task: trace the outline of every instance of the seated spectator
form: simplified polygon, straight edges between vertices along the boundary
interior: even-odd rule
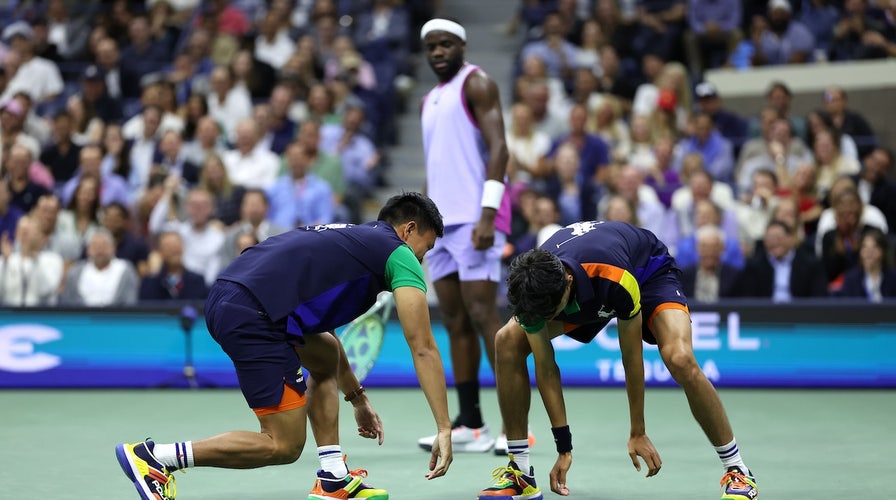
[[[846,134],[853,138],[858,149],[859,157],[864,158],[876,147],[877,141],[874,131],[866,119],[859,113],[849,108],[848,98],[844,89],[836,86],[832,86],[825,90],[823,95],[824,101],[824,108],[835,128],[840,134]]]
[[[581,176],[581,183],[590,182],[598,185],[605,183],[608,176],[608,167],[610,163],[610,151],[608,145],[598,135],[587,132],[585,128],[588,114],[587,107],[583,104],[574,104],[571,109],[569,115],[569,131],[555,139],[546,156],[539,161],[539,170],[549,174],[555,171],[556,167],[555,156],[559,148],[564,144],[571,144],[577,151],[580,160],[578,172]]]
[[[288,173],[281,175],[267,192],[270,202],[269,220],[275,225],[286,228],[293,228],[304,225],[324,224],[333,223],[335,209],[332,191],[328,183],[312,172],[312,159],[303,145],[296,142],[289,144],[285,153],[285,160]]]
[[[772,170],[778,178],[780,186],[785,189],[789,189],[792,184],[791,177],[798,167],[805,163],[814,163],[810,150],[806,148],[802,140],[792,135],[791,122],[785,119],[777,118],[769,126],[768,136],[757,144],[747,143],[741,152],[740,168],[736,175],[737,190],[742,193],[749,191],[753,172],[761,169]]]
[[[34,33],[27,21],[17,21],[5,27],[2,33],[2,40],[12,51],[17,53],[20,58],[18,69],[8,82],[0,97],[0,102],[5,102],[18,92],[25,91],[36,105],[50,102],[64,90],[64,83],[59,69],[55,63],[42,57],[37,56],[34,51]]]
[[[47,238],[37,223],[29,216],[24,216],[18,220],[14,247],[12,240],[4,237],[0,239],[0,301],[3,305],[15,307],[26,306],[54,306],[58,300],[58,290],[63,278],[64,264],[62,257],[51,250],[45,249]]]
[[[83,146],[80,152],[80,165],[76,173],[61,189],[61,198],[64,204],[68,205],[82,177],[92,177],[99,180],[100,205],[104,206],[114,201],[130,206],[131,200],[131,192],[124,179],[113,173],[103,174],[101,169],[103,158],[102,149],[95,145]]]
[[[208,290],[203,276],[189,270],[184,264],[184,241],[178,232],[168,231],[159,234],[157,248],[159,264],[158,270],[142,279],[138,296],[140,301],[187,300],[202,300],[206,298]]]
[[[40,155],[40,162],[50,167],[55,182],[64,183],[72,177],[77,169],[79,162],[80,146],[73,142],[73,123],[71,115],[65,111],[60,111],[53,116],[53,127],[52,142],[44,147]]]
[[[736,241],[738,237],[738,228],[736,216],[733,212],[734,200],[732,191],[728,185],[714,180],[704,169],[696,169],[690,175],[686,184],[673,193],[671,205],[671,211],[672,221],[666,229],[667,244],[673,249],[678,239],[692,235],[696,228],[695,222],[696,206],[699,201],[704,200],[712,201],[722,212],[722,218],[718,224],[724,229],[727,238]]]
[[[833,43],[835,26],[838,22],[840,15],[838,8],[832,0],[809,0],[807,1],[802,1],[799,17],[799,21],[803,23],[812,34],[815,41],[816,60],[824,60],[830,58],[830,53]]]
[[[236,238],[234,242],[234,252],[237,256],[242,254],[246,249],[259,243],[258,239],[256,237],[253,233],[249,232],[242,232],[237,234]]]
[[[722,255],[728,245],[724,232],[718,226],[710,225],[704,225],[695,232],[697,262],[690,265],[681,264],[676,258],[676,264],[682,267],[681,281],[682,291],[687,298],[703,303],[716,303],[721,298],[733,297],[737,295],[737,286],[741,270],[724,262]]]
[[[816,180],[816,187],[820,197],[825,197],[835,179],[842,176],[851,176],[859,173],[860,168],[858,162],[841,154],[839,138],[835,138],[833,130],[823,130],[814,134],[814,141],[812,145],[817,173]]]
[[[843,275],[845,271],[856,266],[859,261],[860,241],[862,233],[874,226],[866,226],[861,224],[861,214],[864,207],[856,189],[850,188],[837,193],[836,197],[832,199],[831,207],[834,215],[835,227],[822,234],[822,245],[821,260],[824,265],[829,286],[829,290],[836,291],[842,286]]]
[[[697,264],[699,260],[698,249],[698,239],[697,234],[703,226],[713,226],[721,229],[723,211],[708,199],[703,199],[695,203],[694,214],[694,223],[695,229],[692,234],[678,239],[674,254],[677,264],[682,268]],[[737,269],[744,268],[744,259],[742,250],[738,240],[725,235],[723,251],[720,257],[722,263]]]
[[[660,137],[655,142],[653,154],[655,159],[655,164],[645,172],[646,176],[644,182],[655,190],[659,199],[667,209],[671,207],[672,198],[675,192],[682,187],[682,181],[679,174],[679,171],[675,169],[673,164],[674,158],[674,144],[671,138],[667,137]]]
[[[697,107],[699,111],[708,114],[712,119],[715,127],[721,135],[731,142],[735,155],[739,154],[741,147],[749,139],[749,125],[746,119],[736,113],[725,108],[721,97],[715,85],[710,82],[702,82],[695,87],[695,95],[697,99]]]
[[[203,116],[197,121],[196,132],[193,139],[184,145],[185,154],[185,158],[192,163],[198,165],[204,165],[209,155],[222,155],[226,150],[223,138],[218,124],[210,116]]]
[[[67,262],[80,259],[93,233],[100,228],[99,217],[100,209],[99,186],[97,178],[87,176],[81,178],[64,210],[60,211],[56,226],[56,232],[68,236],[70,241],[77,242],[77,247],[71,249],[71,253],[62,253]]]
[[[290,108],[294,99],[294,91],[290,86],[281,83],[274,86],[268,101],[271,115],[268,128],[265,132],[265,136],[269,143],[269,149],[277,155],[282,155],[288,145],[294,138],[298,129],[296,122],[291,119],[289,115]]]
[[[531,110],[534,121],[535,130],[545,133],[553,140],[568,131],[568,112],[562,104],[555,106],[552,102],[555,98],[551,96],[547,80],[543,78],[525,82],[520,90],[521,102],[525,103]],[[512,122],[508,118],[506,122],[512,126]]]
[[[807,131],[806,143],[810,145],[815,144],[815,135],[824,131],[832,131],[839,139],[839,147],[841,155],[856,162],[860,161],[857,147],[854,140],[847,134],[843,134],[836,131],[831,118],[827,113],[821,110],[813,110],[806,115]]]
[[[104,129],[103,139],[102,143],[105,154],[101,164],[101,171],[102,175],[115,174],[126,180],[130,175],[131,170],[130,159],[130,153],[132,142],[126,141],[122,135],[122,130],[120,124],[108,124]]]
[[[859,245],[859,261],[857,265],[846,271],[843,284],[838,295],[844,297],[861,297],[873,302],[881,302],[883,298],[896,297],[896,272],[893,268],[893,257],[887,237],[884,233],[874,227],[863,232]]]
[[[825,234],[836,229],[837,223],[833,206],[826,206],[819,217],[816,231],[814,237],[814,246],[815,254],[820,257],[822,253],[822,242]],[[887,234],[890,230],[885,216],[877,207],[863,203],[859,213],[859,219],[857,223],[859,227],[870,226],[876,227]],[[829,204],[835,199],[839,198],[843,192],[852,191],[857,191],[855,182],[849,177],[840,177],[834,181],[827,198]]]
[[[124,117],[123,105],[120,99],[114,98],[108,94],[104,71],[98,66],[93,64],[86,67],[81,76],[81,85],[79,95],[85,111],[85,117],[87,121],[97,118],[104,124],[120,122]]]
[[[309,114],[308,119],[314,121],[319,122],[322,126],[330,124],[339,124],[341,121],[341,117],[337,112],[333,93],[329,87],[322,83],[315,83],[309,88],[307,99],[308,112]]]
[[[297,138],[297,142],[303,146],[311,164],[310,171],[329,184],[333,195],[333,202],[336,211],[334,215],[337,221],[347,221],[347,212],[343,204],[345,199],[346,185],[341,161],[338,157],[325,152],[320,149],[320,135],[321,123],[310,120],[301,124]]]
[[[200,169],[200,165],[192,162],[188,159],[181,134],[172,130],[163,133],[158,145],[158,149],[154,155],[152,171],[155,174],[159,174],[167,176],[172,175],[176,175],[182,178],[188,186],[194,186],[199,182]]]
[[[289,35],[288,25],[284,25],[283,20],[274,17],[278,14],[274,11],[268,11],[258,23],[258,34],[255,40],[254,56],[260,60],[279,70],[286,62],[293,51],[296,42]]]
[[[147,273],[149,251],[148,244],[131,229],[133,223],[130,211],[125,205],[114,202],[103,208],[102,224],[112,237],[115,248],[115,257],[130,262],[140,277]]]
[[[259,146],[261,131],[253,118],[246,118],[237,124],[235,148],[224,152],[221,157],[227,170],[227,175],[232,183],[247,188],[255,188],[266,189],[272,185],[276,179],[280,169],[280,160],[274,153]]]
[[[165,108],[171,104],[165,102],[163,98],[168,92],[161,81],[151,80],[144,84],[139,103],[141,112],[133,116],[122,125],[122,134],[127,140],[142,138],[157,138],[163,131],[172,130],[182,132],[185,127],[184,119],[173,111]],[[148,110],[156,112],[152,117],[151,131],[147,133],[145,129],[148,128],[145,116]]]
[[[641,224],[637,216],[637,208],[632,201],[620,195],[612,194],[606,197],[605,207],[605,213],[601,220],[623,222],[640,227]]]
[[[662,138],[666,138],[672,141],[672,136],[665,134],[654,134],[651,128],[650,120],[648,116],[640,115],[631,116],[631,120],[629,125],[631,141],[627,157],[623,163],[627,163],[646,173],[657,167],[657,161],[655,147],[655,143]]]
[[[246,189],[231,182],[225,166],[221,157],[214,153],[210,153],[206,158],[201,169],[200,179],[198,187],[208,192],[212,197],[214,206],[213,218],[221,221],[226,227],[240,219],[240,209],[241,201]]]
[[[273,225],[268,219],[269,205],[267,196],[263,191],[255,189],[248,189],[243,196],[240,210],[241,214],[241,219],[227,230],[221,253],[221,264],[222,270],[240,254],[235,252],[236,248],[236,240],[241,234],[250,233],[258,243],[270,237],[284,232],[290,229],[289,227],[281,227]]]
[[[717,181],[733,185],[734,175],[734,160],[732,144],[716,129],[712,117],[706,113],[698,113],[692,116],[690,128],[693,131],[691,135],[680,140],[675,149],[675,170],[679,170],[683,157],[692,153],[696,153],[702,156],[705,170]]]
[[[246,89],[240,86],[234,86],[232,71],[227,67],[218,66],[212,72],[210,78],[212,91],[207,95],[207,102],[209,110],[209,116],[221,125],[224,135],[231,142],[237,141],[237,128],[239,123],[251,117],[252,111],[251,97]]]
[[[558,208],[558,222],[563,226],[584,220],[594,220],[596,216],[598,193],[590,179],[583,171],[579,154],[574,143],[563,143],[556,152],[555,172],[545,180],[545,193],[551,198]]]
[[[792,18],[792,8],[788,0],[771,0],[768,4],[768,10],[767,19],[759,16],[753,18],[753,24],[751,28],[751,37],[755,50],[751,61],[754,66],[791,64],[811,62],[815,43],[812,33],[799,21]]]
[[[889,150],[879,147],[864,158],[862,170],[854,179],[856,181],[858,190],[863,203],[874,206],[880,210],[886,218],[888,227],[896,230],[896,184],[890,178],[894,162],[893,152]]]
[[[784,118],[790,122],[793,135],[803,140],[807,137],[807,127],[806,120],[802,117],[794,114],[792,110],[793,94],[788,85],[781,81],[773,81],[769,85],[765,94],[765,100],[766,106],[774,109],[777,113],[777,118]],[[750,135],[753,136],[757,135],[756,131],[752,130]]]
[[[575,45],[565,39],[564,27],[560,15],[555,12],[547,15],[542,26],[543,37],[539,40],[529,42],[523,46],[520,58],[521,62],[531,55],[537,55],[545,64],[548,77],[559,79],[564,82],[564,86],[571,86],[573,66],[577,58],[578,51]]]
[[[691,112],[693,97],[688,77],[687,69],[679,62],[674,61],[663,64],[654,81],[642,84],[638,87],[632,106],[632,116],[646,116],[653,117],[657,115],[656,111],[660,110],[668,114],[671,119],[665,126],[668,131],[675,134],[686,129],[688,118]],[[656,133],[656,123],[653,129]]]
[[[892,55],[888,52],[887,27],[887,18],[885,13],[879,8],[867,0],[843,1],[843,11],[833,30],[833,43],[831,49],[831,59],[839,61],[845,61],[886,58]]]
[[[804,236],[809,236],[814,239],[820,216],[825,208],[822,204],[822,199],[818,193],[816,178],[817,174],[815,166],[809,162],[799,166],[793,175],[791,188],[783,190],[793,199],[802,222],[800,229],[804,230]]]
[[[547,154],[551,146],[551,139],[547,134],[534,128],[534,118],[531,109],[524,103],[514,103],[511,109],[511,117],[509,125],[506,130],[506,141],[509,157],[507,173],[511,185],[515,190],[519,190],[531,184],[534,179],[545,176],[538,169],[538,159]]]
[[[87,246],[87,258],[74,263],[67,271],[63,288],[59,300],[61,305],[88,307],[102,307],[130,305],[136,303],[139,283],[138,275],[130,262],[115,257],[115,249],[113,237],[106,229],[99,229],[93,233]]]
[[[5,164],[5,171],[11,196],[10,204],[27,213],[35,206],[39,198],[49,193],[48,189],[35,183],[29,178],[28,171],[33,159],[31,149],[19,144],[14,144],[10,147]]]
[[[612,96],[604,95],[591,114],[593,119],[589,119],[586,130],[601,137],[611,150],[611,160],[621,161],[628,157],[631,147],[631,139],[628,126],[623,117],[622,104],[618,98]],[[589,109],[593,106],[589,102]]]
[[[735,202],[733,209],[737,219],[739,231],[739,242],[744,254],[751,255],[758,241],[762,239],[765,228],[772,217],[770,217],[780,201],[779,189],[776,175],[771,170],[757,170],[753,175],[750,191],[742,194],[740,198]]]
[[[8,181],[4,178],[0,177],[0,238],[5,238],[14,243],[17,223],[19,219],[26,213],[18,207],[11,204],[11,195]]]
[[[684,41],[685,49],[690,66],[691,74],[697,76],[702,75],[705,69],[714,69],[727,65],[730,57],[737,45],[743,39],[743,34],[740,29],[743,8],[741,2],[736,0],[725,0],[721,1],[688,1],[687,19],[689,29],[685,32]]]
[[[676,59],[680,57],[681,43],[687,20],[687,6],[684,0],[641,0],[636,3],[637,15],[636,20],[637,32],[632,44],[636,54],[642,55],[649,50],[659,50],[665,60]]]
[[[747,261],[738,286],[740,295],[746,297],[759,297],[770,298],[775,302],[789,302],[796,298],[827,296],[827,285],[823,265],[813,254],[798,247],[794,231],[791,227],[782,221],[772,220],[767,226],[761,250]]]
[[[637,169],[629,164],[613,168],[608,184],[609,192],[613,194],[617,194],[630,201],[636,208],[636,216],[641,223],[640,227],[650,230],[661,239],[665,233],[665,209],[653,189],[642,182],[643,174]],[[606,198],[604,195],[598,203],[598,219],[604,219],[606,212]]]
[[[363,202],[371,198],[374,194],[377,172],[380,165],[381,155],[371,139],[361,132],[361,128],[365,121],[365,113],[363,107],[351,106],[346,109],[340,125],[324,125],[320,130],[321,137],[320,146],[321,150],[340,159],[346,186],[345,204],[349,210],[351,223],[361,222]]]
[[[141,92],[141,81],[145,76],[160,71],[171,57],[167,47],[153,38],[148,17],[141,14],[131,16],[128,26],[128,36],[124,39],[129,42],[121,51],[120,73],[122,94],[126,98],[134,98],[139,96]]]

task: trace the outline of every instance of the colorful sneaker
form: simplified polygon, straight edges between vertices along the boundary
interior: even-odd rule
[[[496,440],[490,436],[489,430],[487,425],[477,428],[471,428],[461,425],[452,428],[451,439],[453,452],[485,452],[493,449]],[[438,435],[432,435],[418,439],[418,445],[423,449],[431,452],[433,443]]]
[[[534,469],[530,466],[529,475],[524,474],[513,460],[511,455],[509,464],[504,467],[498,467],[491,472],[495,481],[494,485],[481,491],[478,496],[478,500],[542,500],[543,496],[534,479]]]
[[[361,481],[369,474],[363,469],[349,470],[349,475],[340,480],[328,472],[318,470],[317,479],[307,498],[311,500],[345,499],[352,498],[357,498],[373,500],[388,500],[389,496],[387,491],[373,488]]]
[[[176,487],[174,478],[166,467],[155,459],[152,453],[155,442],[148,440],[144,442],[132,444],[117,444],[116,449],[116,456],[123,471],[133,483],[142,500],[173,500],[176,495]]]
[[[729,467],[726,473],[721,480],[720,484],[723,493],[720,500],[752,500],[758,498],[758,488],[754,477],[751,476],[748,470],[746,474],[738,467]]]
[[[499,434],[495,441],[494,450],[495,455],[502,456],[506,456],[508,453],[508,446],[507,441],[506,434],[502,432],[503,433]],[[530,448],[533,447],[536,441],[535,437],[529,429],[528,436],[528,444]]]

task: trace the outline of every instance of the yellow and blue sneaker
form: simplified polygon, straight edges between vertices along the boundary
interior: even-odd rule
[[[543,496],[535,481],[534,474],[534,469],[530,466],[529,474],[524,474],[513,460],[512,454],[509,463],[506,467],[498,467],[491,472],[495,481],[493,485],[481,491],[478,496],[478,500],[542,500]]]
[[[174,500],[176,493],[175,481],[169,470],[162,464],[156,460],[152,453],[154,445],[153,441],[148,440],[144,442],[132,444],[117,444],[116,449],[116,456],[123,471],[133,483],[142,500]]]
[[[386,490],[372,488],[361,480],[369,475],[365,469],[355,469],[349,471],[348,475],[341,479],[337,478],[330,473],[318,469],[317,479],[307,498],[313,500],[346,499],[355,498],[371,500],[388,500],[389,496]]]
[[[738,467],[734,466],[728,468],[727,472],[720,481],[720,485],[722,489],[722,495],[721,500],[753,500],[758,498],[758,488],[756,484],[755,478],[750,475],[748,470],[746,474]]]

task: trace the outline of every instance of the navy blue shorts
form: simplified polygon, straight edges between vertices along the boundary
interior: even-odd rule
[[[254,296],[241,284],[219,279],[211,287],[205,306],[205,316],[208,329],[214,339],[234,363],[240,387],[249,406],[254,409],[278,405],[283,397],[284,383],[289,384],[301,394],[305,394],[306,388],[300,358],[294,348],[295,336],[286,334],[286,321],[272,321]]]
[[[680,309],[688,312],[686,297],[681,290],[678,270],[673,268],[655,275],[646,282],[640,286],[642,323],[642,339],[649,344],[656,345],[657,341],[652,330],[653,318],[661,311],[667,309]],[[564,324],[565,335],[582,343],[590,343],[611,319],[583,325]]]

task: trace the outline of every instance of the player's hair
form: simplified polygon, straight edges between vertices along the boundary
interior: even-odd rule
[[[444,233],[444,225],[442,216],[434,202],[423,194],[415,192],[403,192],[390,198],[385,204],[379,213],[377,220],[383,220],[394,226],[414,220],[422,232],[435,231],[437,237],[442,237]]]
[[[539,249],[533,249],[522,254],[512,261],[507,278],[508,290],[507,295],[512,314],[516,317],[521,324],[528,326],[536,325],[554,314],[563,296],[566,286],[565,271],[562,263],[558,257],[545,250]]]

